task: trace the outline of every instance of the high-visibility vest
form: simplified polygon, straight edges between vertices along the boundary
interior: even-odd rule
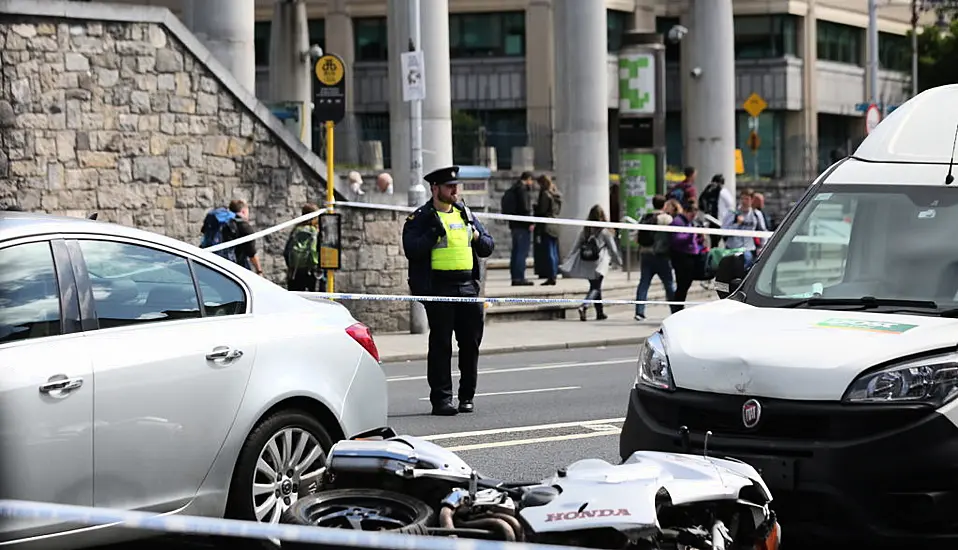
[[[472,246],[473,230],[471,226],[464,221],[459,210],[454,207],[449,213],[436,211],[445,230],[445,235],[441,237],[433,249],[431,255],[431,266],[434,271],[471,271],[473,267],[473,253]]]

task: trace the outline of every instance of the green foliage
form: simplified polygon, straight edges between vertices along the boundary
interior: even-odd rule
[[[945,10],[945,21],[950,21],[945,28],[934,25],[930,25],[923,28],[918,36],[919,75],[918,80],[918,92],[942,85],[958,83],[958,26],[958,20],[952,19],[951,15],[958,11],[958,8],[950,7]]]
[[[481,124],[479,119],[464,111],[454,110],[452,116],[453,157],[456,163],[474,164],[475,151],[479,145],[479,129]]]

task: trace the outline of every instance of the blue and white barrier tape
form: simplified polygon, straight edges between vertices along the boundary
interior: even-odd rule
[[[425,550],[570,550],[563,546],[406,535],[386,532],[368,532],[340,529],[265,523],[217,518],[175,515],[159,515],[150,513],[16,500],[0,500],[0,517],[54,521],[90,525],[107,525],[118,524],[122,527],[188,535],[210,535],[268,540],[275,539],[286,542],[313,543],[323,545],[394,549]]]
[[[262,230],[249,235],[218,244],[204,249],[210,252],[216,252],[225,249],[231,248],[260,238],[317,217],[326,212],[325,208],[320,210],[303,215],[293,219]]]
[[[709,302],[638,300],[627,300],[605,299],[597,300],[589,299],[545,298],[484,297],[413,296],[388,294],[337,293],[317,292],[298,292],[292,292],[307,298],[315,297],[333,300],[391,301],[406,302],[442,302],[465,303],[518,304],[561,304],[590,305],[594,304],[615,305],[697,305]]]

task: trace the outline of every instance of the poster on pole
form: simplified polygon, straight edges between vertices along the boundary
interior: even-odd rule
[[[402,96],[404,102],[415,101],[421,101],[425,99],[426,93],[424,75],[424,61],[423,54],[421,50],[406,52],[401,53],[401,74],[403,75],[402,86]]]
[[[621,151],[620,156],[620,187],[623,199],[624,210],[623,214],[637,220],[647,211],[651,208],[651,204],[657,188],[656,163],[655,154],[651,152]]]
[[[618,61],[619,91],[619,114],[642,114],[651,115],[656,113],[656,91],[656,64],[655,53],[620,53]]]

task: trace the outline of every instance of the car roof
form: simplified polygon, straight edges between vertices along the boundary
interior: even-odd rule
[[[189,243],[167,237],[161,234],[104,221],[34,212],[0,211],[0,241],[39,235],[72,234],[95,234],[109,236],[115,236],[148,241],[187,252],[196,252]]]

